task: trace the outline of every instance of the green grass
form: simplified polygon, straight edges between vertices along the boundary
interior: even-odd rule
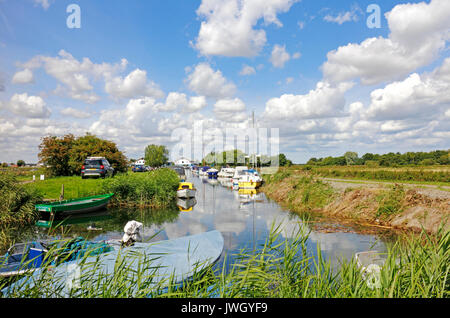
[[[376,199],[379,205],[376,215],[377,218],[381,216],[389,216],[397,213],[401,213],[402,209],[402,202],[405,196],[405,188],[401,185],[393,185],[389,190],[384,190],[378,195]]]
[[[299,170],[323,177],[351,179],[361,180],[395,182],[416,183],[434,185],[446,186],[450,185],[450,169],[448,166],[414,167],[398,167],[394,168],[380,167],[373,168],[365,166],[326,166],[322,167],[305,165],[307,166],[294,166],[286,169]]]
[[[62,185],[64,185],[64,199],[73,199],[81,197],[99,194],[103,194],[102,189],[105,179],[83,179],[79,176],[70,176],[65,177],[56,177],[43,180],[38,180],[32,183],[24,184],[24,187],[32,189],[38,192],[46,199],[56,200],[59,199],[61,192]]]
[[[158,207],[165,207],[175,199],[176,191],[179,181],[177,174],[173,170],[167,169],[159,169],[150,172],[136,173],[130,173],[119,174],[112,178],[98,179],[93,178],[83,179],[79,176],[63,177],[50,178],[46,180],[25,184],[24,187],[37,191],[43,198],[55,200],[59,198],[61,191],[62,185],[64,185],[64,199],[70,199],[108,193],[113,193],[115,194],[111,202],[112,205],[125,206]]]
[[[180,287],[169,277],[157,284],[153,283],[154,279],[156,255],[145,258],[136,253],[137,269],[127,267],[124,257],[117,257],[114,274],[94,276],[100,269],[101,264],[95,261],[88,267],[82,271],[79,288],[74,289],[70,297],[85,298],[99,297],[116,298],[134,297],[201,298],[219,297],[224,298],[406,298],[448,298],[450,294],[449,274],[450,242],[450,233],[441,230],[437,236],[429,237],[425,232],[418,236],[410,236],[388,247],[387,259],[379,274],[374,277],[377,284],[368,284],[367,277],[356,264],[355,260],[340,260],[339,265],[333,265],[332,261],[324,258],[319,246],[315,252],[308,249],[307,242],[309,233],[303,230],[294,235],[292,239],[282,239],[280,227],[273,227],[271,232],[265,243],[254,250],[243,250],[234,257],[235,261],[229,268],[219,266],[199,269],[193,276]],[[51,271],[44,270],[33,284],[27,285],[27,279],[23,281],[22,287],[11,290],[11,297],[42,297],[57,296],[59,289],[63,288],[65,282],[55,288]]]

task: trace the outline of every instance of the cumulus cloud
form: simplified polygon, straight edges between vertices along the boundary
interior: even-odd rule
[[[260,28],[256,28],[257,22],[263,19],[265,25],[274,24],[280,28],[283,24],[277,19],[277,14],[288,11],[296,0],[268,0],[264,1],[244,0],[203,0],[197,11],[197,15],[204,19],[201,24],[200,30],[194,46],[204,55],[220,55],[234,57],[238,56],[249,57],[257,55],[266,43],[266,34],[264,30]]]
[[[283,68],[286,62],[288,62],[291,58],[290,54],[286,51],[285,45],[281,46],[282,45],[274,45],[271,55],[270,61],[274,67],[281,68]]]
[[[168,94],[168,95],[164,104],[159,104],[156,110],[163,111],[174,111],[187,113],[196,112],[204,108],[207,104],[205,96],[192,96],[188,98],[185,93],[172,92]]]
[[[342,112],[345,105],[345,100],[344,93],[350,89],[353,85],[353,83],[342,83],[336,86],[326,82],[318,82],[315,89],[306,94],[302,95],[285,94],[278,98],[273,98],[267,101],[265,110],[264,117],[272,119],[304,119],[321,118],[337,116]]]
[[[188,76],[186,80],[189,89],[202,96],[214,98],[218,99],[223,98],[232,97],[236,91],[236,86],[225,78],[220,70],[214,71],[208,63],[201,63],[196,65],[194,69]]]
[[[160,89],[157,84],[147,78],[147,72],[144,70],[136,69],[128,74],[125,78],[118,76],[110,79],[106,81],[105,86],[105,91],[115,98],[135,98],[144,96],[160,98],[164,96],[164,94]]]
[[[187,105],[182,109],[182,111],[187,112],[195,112],[199,111],[205,107],[207,106],[206,98],[203,96],[193,96],[189,98],[189,101]]]
[[[15,84],[23,84],[32,83],[34,80],[33,74],[31,70],[29,69],[25,69],[16,73],[15,73],[12,79],[12,83]]]
[[[227,122],[241,122],[247,119],[247,115],[245,112],[246,107],[244,102],[238,98],[232,99],[222,99],[217,101],[214,106],[214,113],[216,117],[220,120]]]
[[[50,117],[51,113],[50,109],[46,105],[45,101],[39,96],[30,96],[26,93],[21,94],[14,94],[11,99],[8,105],[8,109],[15,114],[21,116],[31,118],[45,118]]]
[[[256,74],[256,72],[255,68],[248,65],[243,65],[243,66],[239,74],[243,76],[247,75],[251,75]]]
[[[442,112],[443,109],[450,107],[450,57],[444,60],[443,64],[430,73],[425,73],[421,75],[414,73],[404,80],[391,83],[380,89],[374,90],[371,94],[371,103],[367,112],[368,117],[381,120],[392,120],[408,118],[419,116],[422,118],[435,115]]]
[[[84,119],[92,117],[92,114],[88,112],[77,109],[70,107],[66,108],[65,108],[60,111],[60,115],[61,113],[62,115],[76,118],[80,119]]]
[[[420,67],[427,65],[438,57],[439,53],[444,49],[450,37],[450,2],[446,0],[433,0],[429,3],[404,4],[395,6],[392,10],[385,15],[389,25],[390,32],[389,37],[368,38],[359,44],[352,43],[327,53],[327,60],[322,67],[325,78],[336,82],[345,81],[356,78],[360,78],[362,83],[370,85],[400,78]]]
[[[42,6],[43,9],[46,10],[50,7],[50,0],[33,0],[35,4],[35,5],[39,5]]]
[[[359,20],[359,16],[362,12],[362,10],[358,7],[360,6],[352,6],[354,7],[350,11],[340,12],[338,15],[334,16],[330,14],[329,14],[324,17],[324,21],[335,23],[341,25],[346,22],[354,21],[355,22]]]
[[[94,63],[88,58],[84,58],[80,61],[76,59],[68,52],[61,50],[56,57],[38,55],[24,63],[20,64],[23,68],[31,70],[43,67],[44,71],[64,86],[58,85],[54,93],[61,94],[65,94],[74,99],[81,100],[91,104],[97,102],[100,98],[93,90],[94,88],[91,82],[101,79],[110,80],[114,74],[124,70],[129,62],[123,58],[120,63],[113,64],[105,63],[98,64]]]

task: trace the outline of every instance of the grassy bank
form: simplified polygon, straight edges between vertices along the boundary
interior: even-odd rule
[[[159,208],[167,206],[175,197],[177,188],[179,181],[177,174],[172,170],[168,169],[159,169],[150,172],[140,173],[129,173],[119,174],[112,178],[100,179],[83,179],[79,176],[65,177],[57,177],[26,184],[24,186],[35,191],[40,194],[43,198],[53,200],[59,199],[61,191],[62,185],[64,185],[64,199],[71,199],[88,196],[107,193],[113,193],[115,194],[111,202],[111,206],[150,207]]]
[[[42,181],[38,180],[31,183],[22,184],[13,173],[0,173],[0,251],[5,251],[13,242],[18,228],[34,224],[38,219],[39,215],[35,210],[35,204],[40,202],[44,199],[51,200],[58,200],[61,192],[62,185],[64,185],[64,199],[70,199],[106,193],[115,193],[110,205],[114,207],[135,208],[166,208],[175,202],[176,192],[179,182],[178,176],[172,169],[160,169],[144,173],[137,173],[119,174],[113,178],[103,179],[83,179],[79,176],[50,178]]]
[[[136,255],[139,271],[126,266],[120,257],[116,260],[117,265],[113,275],[92,275],[101,268],[97,260],[84,267],[78,288],[72,289],[70,297],[85,298],[125,298],[129,297],[206,298],[218,297],[223,298],[406,298],[448,298],[450,294],[449,274],[450,242],[450,232],[442,232],[436,237],[429,237],[424,231],[421,236],[407,237],[400,243],[390,246],[386,255],[387,260],[378,275],[369,276],[361,271],[354,260],[343,260],[336,266],[322,256],[319,249],[314,253],[307,248],[308,233],[302,232],[290,239],[282,239],[280,230],[273,228],[265,244],[254,251],[242,251],[235,257],[236,262],[226,269],[219,266],[197,273],[180,288],[172,282],[170,277],[156,285],[152,284],[155,269],[151,256],[145,260]],[[11,289],[9,297],[53,297],[58,290],[48,288],[53,272],[44,270],[33,285],[22,284],[22,288]],[[64,288],[64,282],[59,288]]]
[[[312,214],[336,219],[342,222],[386,228],[411,229],[418,232],[423,228],[430,233],[435,233],[442,223],[448,230],[450,226],[449,200],[440,198],[430,198],[415,191],[396,184],[388,187],[372,188],[366,188],[362,185],[357,188],[348,188],[342,193],[335,191],[329,184],[314,177],[311,173],[292,169],[284,169],[273,175],[264,176],[266,183],[262,188],[268,197],[276,201],[289,210],[301,214]]]
[[[443,185],[449,185],[450,181],[450,167],[446,166],[414,167],[403,167],[399,168],[356,166],[326,166],[322,167],[305,165],[306,166],[293,166],[288,169],[293,170],[298,170],[322,177],[351,179],[370,180],[389,181],[422,182],[430,184]]]

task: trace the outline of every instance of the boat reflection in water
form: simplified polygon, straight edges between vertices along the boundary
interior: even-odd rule
[[[224,187],[228,188],[232,188],[233,187],[233,183],[231,179],[232,178],[219,177],[218,179],[217,177],[217,181]]]
[[[257,189],[239,189],[238,192],[239,199],[240,203],[245,204],[247,204],[253,202],[264,202],[264,199],[262,193]]]
[[[197,201],[195,197],[193,198],[187,199],[183,199],[179,198],[177,201],[177,205],[180,211],[183,212],[189,212],[193,210],[193,208],[197,203]]]

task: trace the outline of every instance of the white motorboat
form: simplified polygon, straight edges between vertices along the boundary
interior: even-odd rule
[[[232,178],[234,174],[235,170],[234,168],[225,168],[223,167],[218,174],[218,177],[225,178]]]
[[[246,166],[237,166],[235,169],[234,174],[232,178],[233,187],[236,187],[236,189],[239,185],[239,181],[242,176],[245,175],[245,170],[248,170],[248,167]]]

